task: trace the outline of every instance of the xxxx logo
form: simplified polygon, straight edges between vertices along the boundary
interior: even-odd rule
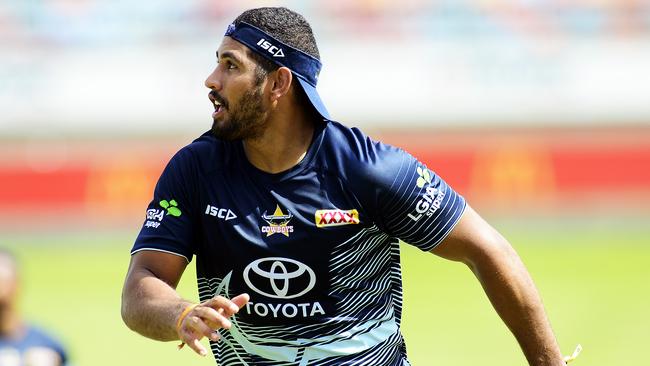
[[[359,224],[359,212],[355,209],[349,210],[331,209],[326,210],[317,210],[315,214],[315,222],[317,227],[341,226],[342,225]]]

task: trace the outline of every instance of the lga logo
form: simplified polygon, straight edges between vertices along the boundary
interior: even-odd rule
[[[148,209],[146,213],[146,221],[143,227],[150,228],[158,228],[166,215],[170,215],[176,217],[183,215],[181,211],[178,207],[178,203],[174,199],[168,200],[160,200],[159,205],[163,209]]]
[[[181,210],[178,208],[178,204],[173,198],[169,201],[165,200],[160,200],[159,205],[166,210],[167,214],[167,215],[171,215],[177,217],[181,216],[182,214]]]
[[[294,230],[294,226],[288,225],[293,216],[290,212],[284,213],[278,205],[276,205],[276,209],[272,215],[268,215],[266,211],[263,213],[262,218],[269,224],[261,228],[262,232],[267,234],[266,236],[268,237],[277,233],[283,234],[288,237]]]
[[[144,225],[147,228],[158,228],[160,225],[165,215],[165,210],[155,209],[148,209],[146,212],[146,220],[147,220]]]
[[[359,224],[359,212],[355,209],[350,210],[330,209],[325,209],[321,210],[317,210],[315,214],[315,220],[316,226],[320,228],[325,227],[339,226],[344,225]]]
[[[419,177],[417,178],[416,182],[416,186],[419,188],[423,188],[425,184],[431,184],[432,180],[432,176],[428,169],[427,168],[417,167],[416,171]]]
[[[276,46],[275,46],[268,41],[263,38],[262,38],[258,41],[257,45],[266,50],[274,56],[272,57],[285,57],[285,56],[282,49]]]
[[[407,215],[410,219],[416,222],[420,220],[424,216],[432,216],[441,206],[442,201],[445,196],[445,191],[432,186],[432,180],[433,174],[425,167],[418,166],[416,172],[417,170],[418,177],[416,181],[416,186],[421,189],[424,188],[424,193],[415,205],[415,210]]]
[[[147,220],[154,220],[159,222],[163,220],[165,212],[164,210],[154,209],[151,209],[147,210],[146,215]]]

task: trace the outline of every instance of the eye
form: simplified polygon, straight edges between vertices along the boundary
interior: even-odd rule
[[[228,60],[228,61],[225,62],[225,65],[228,70],[232,70],[237,68],[237,66]]]

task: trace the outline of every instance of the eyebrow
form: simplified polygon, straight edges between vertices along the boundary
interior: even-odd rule
[[[229,58],[233,60],[237,63],[241,64],[242,62],[242,60],[236,56],[233,52],[229,51],[225,51],[221,53],[221,58]],[[219,51],[216,51],[216,56],[218,60],[220,58]]]

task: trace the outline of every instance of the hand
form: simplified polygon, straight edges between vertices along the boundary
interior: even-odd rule
[[[212,341],[217,341],[221,338],[217,329],[230,329],[232,323],[228,318],[237,313],[249,300],[249,294],[242,294],[230,299],[221,296],[217,296],[202,303],[192,308],[182,320],[177,329],[178,336],[183,343],[186,344],[201,356],[207,356],[207,351],[199,341],[205,336]]]

